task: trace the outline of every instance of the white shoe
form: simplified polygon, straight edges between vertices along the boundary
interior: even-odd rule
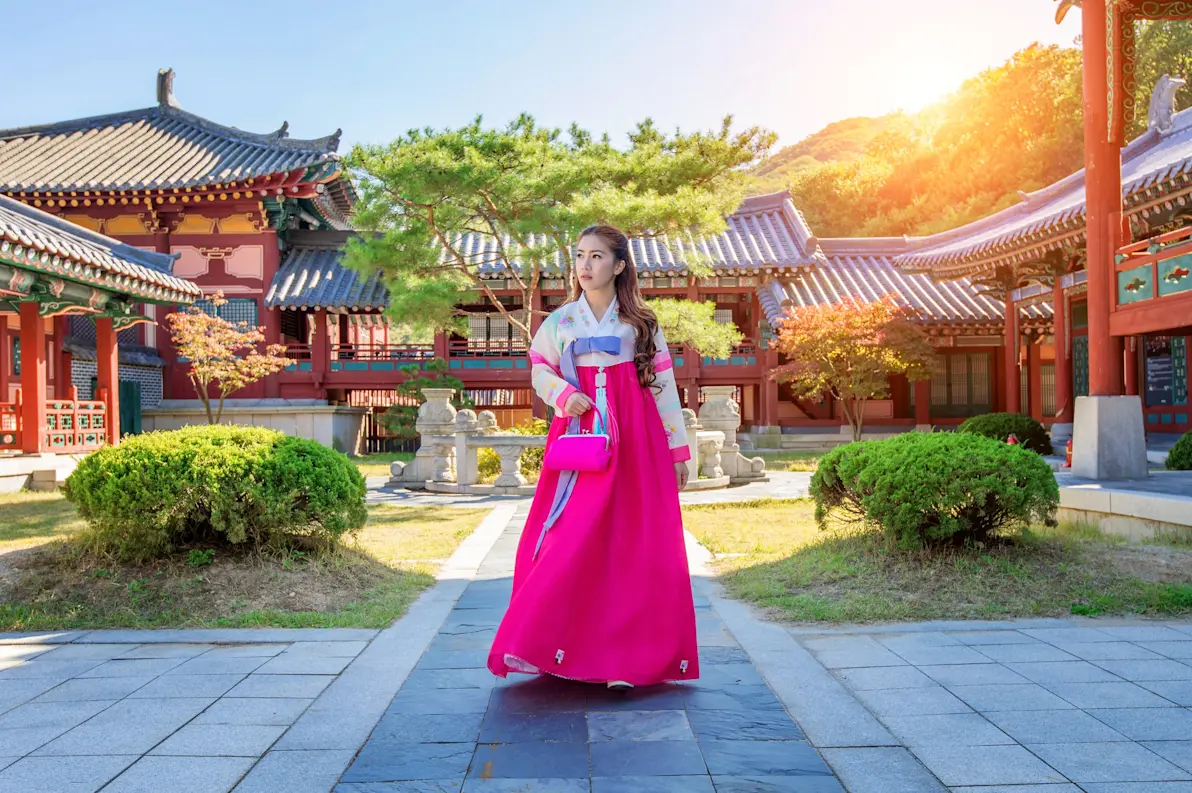
[[[622,691],[632,689],[633,685],[624,681],[611,681],[607,683],[608,689]]]

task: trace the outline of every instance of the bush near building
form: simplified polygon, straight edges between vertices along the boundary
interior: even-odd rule
[[[998,533],[1040,523],[1053,524],[1059,499],[1058,488],[1051,468],[1041,457],[1024,449],[969,433],[909,433],[887,440],[852,443],[829,452],[821,460],[811,483],[811,494],[816,502],[816,519],[822,526],[831,515],[860,520],[881,528],[889,541],[903,548],[912,548],[985,542]]]
[[[1053,450],[1048,433],[1042,424],[1031,417],[1015,413],[990,413],[969,418],[958,427],[958,432],[975,434],[1005,442],[1012,433],[1022,447],[1044,455],[1051,455]]]
[[[66,481],[65,494],[89,525],[84,541],[95,550],[112,553],[125,560],[148,560],[180,546],[196,542],[254,549],[282,537],[317,546],[335,542],[342,535],[362,528],[366,519],[364,478],[346,456],[313,441],[262,428],[214,425],[191,427],[130,437],[117,446],[105,447],[85,458]]]
[[[1171,449],[1166,460],[1166,468],[1169,470],[1192,470],[1192,431],[1182,436]]]

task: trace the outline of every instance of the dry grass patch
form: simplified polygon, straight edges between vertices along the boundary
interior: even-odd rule
[[[381,476],[387,477],[391,475],[390,467],[391,463],[396,461],[409,462],[415,458],[413,453],[400,452],[396,453],[381,453],[350,458],[365,478]]]
[[[742,452],[747,457],[760,456],[765,460],[767,469],[772,471],[789,472],[812,472],[817,471],[819,460],[827,452],[816,450],[793,450],[789,451],[774,451]]]
[[[869,621],[1114,614],[1186,614],[1192,612],[1192,547],[1172,543],[1128,544],[1103,536],[1093,527],[1067,525],[1000,540],[987,548],[932,551],[903,551],[889,547],[879,532],[839,525],[823,532],[814,524],[814,503],[808,500],[690,507],[684,509],[685,526],[716,556],[714,564],[730,594],[768,609],[775,618],[796,622],[819,621],[865,622]]]
[[[432,584],[439,566],[483,519],[484,510],[370,506],[368,523],[361,532],[333,549],[319,552],[287,545],[244,553],[225,547],[182,549],[167,559],[141,565],[125,564],[87,553],[71,537],[86,527],[69,503],[55,493],[30,498],[0,500],[0,631],[126,627],[386,627],[425,589]]]

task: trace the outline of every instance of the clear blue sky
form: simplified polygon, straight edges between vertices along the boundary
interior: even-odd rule
[[[318,137],[343,127],[343,152],[354,142],[383,142],[412,127],[459,125],[482,113],[489,124],[503,124],[524,110],[551,126],[579,125],[621,141],[634,122],[649,115],[664,129],[712,128],[729,112],[740,126],[757,124],[780,133],[780,145],[793,143],[834,120],[920,107],[1034,41],[1070,45],[1079,31],[1079,10],[1056,27],[1052,0],[451,0],[322,0],[166,2],[135,0],[108,2],[10,2],[4,13],[6,40],[0,83],[0,129],[144,107],[154,104],[154,78],[159,67],[175,68],[175,93],[184,108],[218,122],[257,132],[271,131],[288,119],[293,137]]]

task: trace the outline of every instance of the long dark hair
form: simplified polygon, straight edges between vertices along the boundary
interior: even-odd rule
[[[626,266],[615,277],[614,282],[620,320],[634,328],[636,337],[634,359],[639,381],[644,389],[655,384],[654,358],[658,351],[655,342],[658,325],[657,317],[646,304],[640,290],[635,264],[627,235],[617,228],[609,225],[592,225],[580,232],[579,240],[588,235],[597,235],[607,243],[616,261],[624,261]],[[578,300],[582,291],[577,279],[571,297],[572,302]]]

